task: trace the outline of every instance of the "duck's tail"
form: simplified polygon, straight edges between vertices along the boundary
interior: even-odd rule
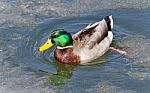
[[[113,21],[112,14],[111,16],[107,16],[103,19],[106,21],[108,29],[108,31],[112,31],[113,27]]]

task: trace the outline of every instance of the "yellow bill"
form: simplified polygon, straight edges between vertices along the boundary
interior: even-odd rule
[[[43,51],[48,49],[54,45],[51,41],[52,40],[48,38],[48,39],[40,48],[39,46],[39,51]]]

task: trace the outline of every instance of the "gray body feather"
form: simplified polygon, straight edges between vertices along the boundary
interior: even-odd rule
[[[80,56],[81,64],[86,63],[95,59],[99,57],[100,56],[101,56],[106,52],[107,52],[109,48],[113,38],[113,33],[111,31],[107,31],[113,28],[113,21],[112,16],[107,16],[106,18],[101,21],[95,23],[91,25],[91,24],[89,25],[85,28],[74,35],[73,36],[74,43],[73,48],[74,46],[74,51],[73,51],[75,54]],[[110,23],[107,23],[108,22]]]

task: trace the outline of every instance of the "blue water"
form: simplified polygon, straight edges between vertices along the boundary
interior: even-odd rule
[[[37,0],[39,1],[31,0],[0,0],[0,68],[0,93],[149,93],[150,89],[150,47],[150,36],[149,38],[150,33],[149,29],[150,19],[149,20],[150,12],[150,2],[146,0],[132,0],[128,1],[112,0],[55,0]],[[70,65],[62,64],[56,61],[53,56],[53,51],[55,48],[50,49],[42,53],[37,51],[38,47],[45,41],[50,33],[55,29],[62,28],[69,32],[73,34],[79,31],[90,23],[94,23],[95,22],[104,19],[102,18],[107,15],[113,15],[114,21],[114,27],[113,31],[114,35],[114,41],[112,45],[128,52],[128,56],[126,56],[119,54],[114,51],[109,51],[103,56],[86,65]]]

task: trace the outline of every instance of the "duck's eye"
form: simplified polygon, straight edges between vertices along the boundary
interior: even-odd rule
[[[59,37],[59,35],[54,35],[53,38],[55,38]]]

